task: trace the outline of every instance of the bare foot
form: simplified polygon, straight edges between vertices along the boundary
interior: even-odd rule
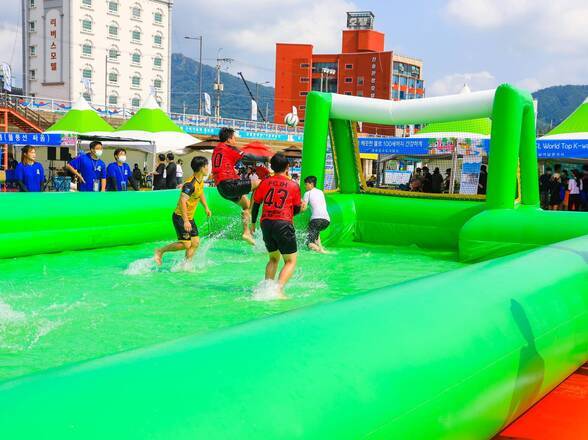
[[[162,254],[160,250],[158,248],[154,253],[154,257],[155,263],[159,266],[163,265],[162,264]]]
[[[250,244],[254,246],[255,245],[255,241],[252,235],[250,234],[244,233],[241,238]]]
[[[289,298],[290,297],[286,296],[283,290],[283,288],[280,288],[276,297],[277,300],[288,300]]]

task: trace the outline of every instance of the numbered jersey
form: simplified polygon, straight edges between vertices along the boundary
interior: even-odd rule
[[[233,179],[240,179],[235,169],[237,162],[241,160],[243,153],[238,149],[224,143],[219,143],[214,149],[212,157],[212,172],[214,180],[217,185],[223,181]]]
[[[292,222],[294,214],[294,207],[301,207],[301,197],[299,185],[282,175],[276,175],[263,180],[257,189],[254,194],[254,202],[258,204],[263,204],[263,210],[261,220],[280,220]]]

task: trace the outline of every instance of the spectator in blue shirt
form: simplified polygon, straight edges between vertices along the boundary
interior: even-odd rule
[[[129,183],[135,191],[138,191],[138,186],[134,178],[129,165],[126,162],[126,150],[122,148],[117,148],[114,153],[115,162],[109,164],[106,171],[107,185],[106,187],[107,191],[127,191]]]
[[[42,165],[36,161],[36,150],[34,147],[26,145],[22,150],[22,157],[21,162],[16,166],[15,173],[15,180],[21,192],[40,192],[44,190],[44,184],[45,180],[44,169]]]
[[[78,177],[79,181],[79,191],[84,192],[94,192],[105,191],[106,187],[106,165],[100,158],[103,153],[103,147],[101,143],[97,141],[90,142],[90,151],[75,158],[67,166],[68,170]]]

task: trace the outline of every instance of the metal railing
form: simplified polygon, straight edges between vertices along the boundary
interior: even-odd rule
[[[267,132],[283,134],[297,134],[301,135],[303,131],[302,127],[290,127],[283,124],[279,124],[232,118],[218,118],[210,116],[181,113],[167,112],[171,119],[180,124],[189,126],[212,127],[220,127],[225,126],[247,131],[260,132]],[[34,110],[35,115],[41,112],[65,113],[71,109],[73,101],[17,95],[9,95],[6,99],[15,103],[21,108],[25,109]],[[89,103],[103,117],[112,118],[129,119],[140,109],[137,107],[110,105]],[[32,118],[33,122],[37,116]]]
[[[14,95],[2,94],[0,97],[0,107],[8,108],[13,110],[18,113],[31,122],[36,124],[40,129],[45,129],[52,125],[50,121],[42,116],[41,116],[40,112],[33,110],[29,107],[25,105],[22,105],[20,98]]]

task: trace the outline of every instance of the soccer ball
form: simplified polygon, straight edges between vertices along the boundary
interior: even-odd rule
[[[285,116],[284,121],[284,123],[289,126],[292,127],[293,127],[297,126],[299,122],[299,118],[296,114],[290,113],[289,113]]]

